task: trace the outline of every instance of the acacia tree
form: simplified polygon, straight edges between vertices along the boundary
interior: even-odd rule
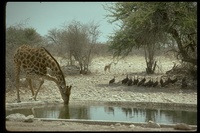
[[[70,61],[71,63],[72,61],[72,57],[73,57],[78,61],[80,66],[81,72],[84,70],[84,62],[83,62],[85,58],[84,58],[86,55],[87,46],[89,42],[88,41],[88,36],[86,31],[86,27],[85,27],[78,22],[74,21],[76,22],[74,22],[67,26],[67,30],[66,39],[68,44],[67,45],[69,53]]]
[[[98,25],[93,22],[86,24],[81,24],[80,22],[73,20],[73,21],[66,25],[65,24],[61,30],[55,29],[50,30],[47,36],[46,36],[50,43],[60,46],[62,52],[63,52],[67,53],[70,60],[70,63],[72,66],[73,58],[77,61],[78,61],[80,68],[80,73],[84,74],[87,73],[89,64],[91,61],[92,57],[91,55],[94,47],[98,38],[99,34],[100,33],[98,29],[99,25]]]
[[[71,60],[72,55],[79,63],[80,67],[80,73],[84,74],[87,73],[88,69],[88,66],[91,61],[92,56],[91,55],[93,49],[95,45],[98,38],[100,32],[99,32],[98,28],[99,26],[93,22],[89,23],[88,25],[84,25],[79,22],[75,21],[74,21],[69,25],[67,26],[67,30],[65,38],[66,39],[68,44],[67,44],[69,52],[69,56]]]
[[[138,47],[136,48],[143,47],[146,54],[145,58],[147,63],[147,73],[153,73],[156,66],[152,63],[156,63],[153,58],[155,50],[156,45],[161,45],[159,44],[166,43],[171,38],[176,41],[177,47],[177,53],[182,60],[196,65],[196,56],[192,56],[196,54],[196,43],[197,21],[197,7],[196,3],[192,2],[119,2],[114,4],[103,6],[111,13],[107,17],[111,18],[110,21],[112,23],[116,21],[120,21],[121,25],[120,30],[116,31],[114,35],[110,37],[110,49],[115,51],[114,55],[127,55],[133,48]],[[188,50],[189,48],[194,50]]]

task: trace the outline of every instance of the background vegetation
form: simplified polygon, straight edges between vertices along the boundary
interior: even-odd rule
[[[78,62],[80,69],[80,73],[85,74],[89,71],[89,64],[94,56],[106,56],[110,55],[115,57],[131,55],[135,54],[144,56],[146,63],[146,71],[148,75],[154,73],[157,64],[155,58],[156,54],[163,54],[163,52],[174,52],[174,56],[188,66],[187,68],[194,77],[196,77],[197,67],[197,2],[118,2],[110,5],[104,5],[105,10],[109,11],[107,17],[111,23],[117,21],[121,22],[120,28],[113,35],[109,37],[109,41],[106,43],[97,42],[98,37],[100,36],[99,25],[92,22],[87,24],[83,24],[75,20],[71,21],[69,24],[63,25],[62,29],[55,28],[50,30],[46,36],[42,36],[36,32],[35,28],[26,27],[25,24],[21,24],[10,26],[6,28],[6,88],[13,88],[14,79],[13,56],[16,48],[23,44],[28,44],[34,46],[43,46],[55,56],[59,56],[70,60],[67,64],[73,65],[74,60]]]

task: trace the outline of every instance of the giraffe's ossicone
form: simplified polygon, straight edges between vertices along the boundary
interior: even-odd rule
[[[14,55],[15,76],[16,87],[17,91],[17,102],[21,102],[19,92],[19,81],[20,67],[22,67],[26,73],[26,77],[30,87],[32,94],[33,95],[35,100],[38,93],[41,87],[44,82],[44,80],[49,80],[54,81],[57,85],[58,87],[65,104],[68,104],[71,92],[71,87],[73,86],[66,86],[66,84],[64,76],[62,71],[58,63],[54,57],[44,48],[43,47],[39,47],[35,48],[27,45],[23,45],[18,48],[17,49]],[[32,81],[30,80],[39,80],[40,82],[39,88],[37,89],[35,95],[32,85]],[[51,75],[47,73],[47,68],[51,69],[52,73]]]

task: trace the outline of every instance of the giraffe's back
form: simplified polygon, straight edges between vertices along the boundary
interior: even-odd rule
[[[46,51],[44,48],[40,47],[36,48],[32,48],[32,47],[26,45],[22,45],[22,46],[18,48],[15,55],[14,56],[14,62],[18,64],[19,65],[21,65],[23,69],[24,69],[26,73],[33,73],[33,72],[37,74],[43,75],[47,73],[47,67],[49,62],[48,62],[51,57]]]

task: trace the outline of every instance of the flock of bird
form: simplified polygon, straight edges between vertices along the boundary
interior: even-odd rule
[[[134,79],[128,77],[128,74],[125,79],[124,77],[124,79],[120,82],[123,84],[125,84],[129,86],[135,85],[138,86],[151,87],[155,87],[159,85],[160,82],[160,86],[163,87],[164,87],[170,84],[174,84],[178,81],[177,77],[174,79],[170,79],[172,78],[168,77],[167,80],[163,80],[161,76],[160,81],[158,81],[158,76],[155,81],[154,81],[152,77],[149,77],[151,78],[147,81],[145,77],[140,80],[139,80],[138,75],[136,79],[134,75]],[[182,88],[186,88],[187,86],[186,78],[185,76],[182,80],[182,84],[181,86]],[[109,81],[109,84],[113,84],[115,81],[115,75],[114,78]]]

